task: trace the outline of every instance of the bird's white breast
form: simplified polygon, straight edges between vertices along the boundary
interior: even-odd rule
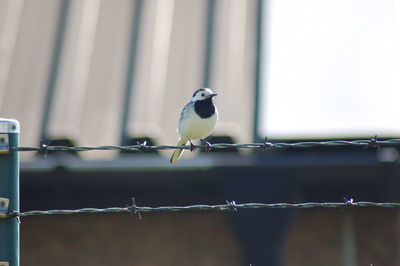
[[[214,113],[211,117],[207,118],[201,118],[195,113],[194,108],[187,108],[184,115],[181,120],[178,127],[178,131],[181,137],[186,138],[193,140],[197,140],[205,138],[211,134],[214,130],[217,124],[218,120],[218,112],[216,108]]]

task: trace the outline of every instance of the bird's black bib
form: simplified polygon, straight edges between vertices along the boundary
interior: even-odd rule
[[[199,100],[201,101],[196,101],[194,105],[195,112],[202,118],[208,118],[212,116],[215,112],[215,107],[213,103],[211,98],[207,98],[209,99]]]

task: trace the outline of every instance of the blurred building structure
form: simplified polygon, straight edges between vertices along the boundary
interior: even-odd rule
[[[94,0],[82,1],[27,1],[19,0],[1,2],[1,53],[0,113],[5,116],[18,118],[24,128],[21,141],[24,146],[37,145],[40,139],[68,139],[76,145],[116,145],[127,142],[129,138],[150,137],[157,143],[174,144],[177,140],[176,127],[181,108],[190,100],[194,90],[203,87],[210,87],[219,93],[217,102],[222,120],[215,134],[229,135],[240,141],[251,141],[253,137],[254,90],[256,82],[258,36],[257,27],[258,1],[248,1],[136,1],[127,0],[109,1]],[[109,157],[112,153],[83,154],[88,158]]]

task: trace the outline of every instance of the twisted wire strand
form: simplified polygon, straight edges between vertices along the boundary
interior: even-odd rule
[[[71,210],[38,210],[22,212],[13,212],[6,215],[9,217],[21,217],[47,215],[64,215],[110,213],[131,213],[138,214],[141,219],[140,213],[149,212],[171,212],[194,211],[222,211],[235,212],[241,209],[261,209],[265,208],[280,209],[286,209],[293,208],[298,209],[321,208],[339,208],[358,207],[391,208],[400,208],[400,203],[388,202],[381,203],[364,201],[355,202],[351,199],[344,202],[326,202],[320,203],[316,202],[300,203],[250,203],[236,204],[235,201],[227,201],[226,204],[212,205],[200,205],[178,206],[145,207],[137,206],[133,202],[133,205],[125,207],[117,207],[98,209],[100,208],[86,208]]]
[[[274,149],[297,148],[325,147],[352,146],[356,146],[378,150],[382,147],[396,146],[400,145],[400,139],[377,140],[374,136],[373,138],[364,140],[351,140],[353,141],[341,140],[315,141],[291,142],[292,143],[280,142],[274,143],[266,141],[262,143],[251,143],[235,144],[221,143],[201,145],[195,145],[196,148],[202,148],[214,150],[234,148],[241,149]],[[21,152],[30,151],[36,151],[45,153],[51,151],[71,151],[78,152],[98,150],[108,151],[115,150],[131,152],[136,152],[154,150],[169,150],[179,148],[188,150],[192,149],[190,145],[179,146],[167,145],[149,145],[145,142],[136,145],[124,146],[115,145],[95,146],[82,146],[78,147],[62,146],[54,146],[42,144],[40,147],[14,147],[13,150]]]

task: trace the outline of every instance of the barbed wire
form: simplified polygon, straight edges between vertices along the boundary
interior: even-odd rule
[[[200,205],[178,206],[146,207],[142,207],[136,206],[134,198],[131,206],[123,207],[115,207],[99,209],[97,208],[87,208],[72,210],[39,210],[23,212],[15,212],[8,214],[8,217],[20,217],[44,215],[65,215],[89,213],[136,213],[140,217],[140,213],[147,212],[163,212],[194,211],[207,211],[211,210],[218,211],[236,211],[239,209],[249,209],[272,208],[278,209],[293,208],[331,208],[364,207],[400,208],[400,203],[392,203],[388,202],[384,203],[369,202],[365,201],[355,202],[351,199],[344,202],[332,202],[318,203],[314,202],[302,203],[249,203],[237,204],[233,201],[218,205]],[[384,140],[378,140],[375,136],[370,139],[354,140],[338,140],[316,141],[284,142],[278,142],[274,143],[267,141],[267,137],[263,143],[233,144],[222,143],[199,145],[192,145],[196,148],[203,148],[207,150],[218,149],[236,148],[241,149],[274,149],[297,148],[326,147],[353,146],[365,149],[370,149],[378,151],[381,147],[400,146],[400,139],[396,138]],[[112,145],[91,147],[89,146],[73,147],[67,146],[54,146],[42,144],[38,147],[16,147],[11,149],[21,152],[28,151],[35,151],[46,154],[51,151],[71,151],[78,152],[98,150],[103,150],[108,151],[115,150],[132,152],[133,151],[166,150],[179,148],[184,149],[194,149],[191,145],[178,146],[164,145],[148,145],[145,141],[136,145],[124,146]]]
[[[137,214],[139,218],[142,218],[141,213],[150,212],[170,212],[193,211],[212,211],[235,212],[241,209],[261,209],[265,208],[274,209],[299,209],[322,208],[340,208],[342,209],[352,207],[363,207],[386,208],[400,208],[400,203],[389,202],[381,203],[364,201],[354,202],[352,198],[343,202],[330,202],[320,203],[316,202],[300,203],[246,203],[238,204],[234,201],[226,201],[226,204],[212,205],[204,205],[173,206],[147,207],[137,206],[134,199],[132,199],[132,205],[125,207],[97,208],[86,208],[71,210],[38,210],[22,212],[11,212],[6,216],[10,218],[15,218],[31,216],[50,215],[64,215],[87,214],[122,213],[130,213]]]
[[[400,139],[396,138],[384,140],[378,140],[376,135],[370,139],[358,140],[338,140],[316,141],[286,142],[281,142],[273,143],[266,140],[262,143],[252,143],[236,144],[220,143],[212,144],[208,143],[200,145],[185,145],[181,146],[165,145],[147,145],[147,142],[145,141],[136,145],[122,146],[117,145],[95,146],[82,146],[78,147],[62,146],[55,146],[44,144],[42,144],[38,147],[14,147],[13,150],[21,152],[30,151],[36,151],[45,154],[52,151],[69,151],[78,152],[98,150],[109,151],[115,150],[129,152],[138,152],[160,150],[169,150],[178,148],[182,149],[191,150],[194,148],[202,148],[208,151],[212,150],[227,149],[268,149],[304,148],[321,147],[333,147],[346,146],[361,147],[365,149],[370,149],[378,151],[381,147],[398,146],[400,145]]]

